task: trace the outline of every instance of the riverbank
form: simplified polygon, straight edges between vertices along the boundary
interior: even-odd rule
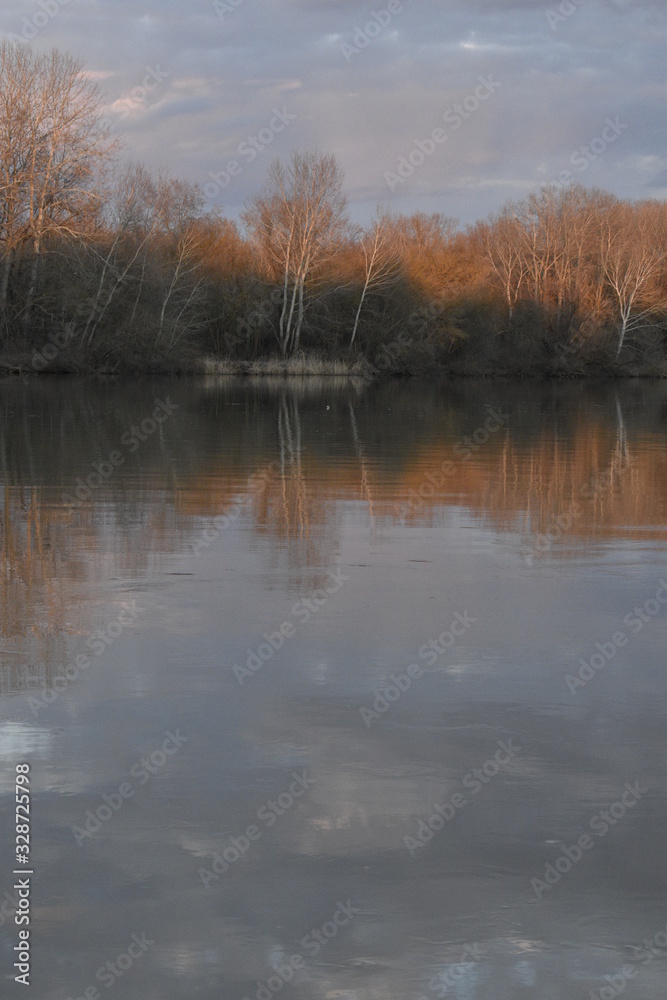
[[[638,358],[634,357],[586,359],[565,356],[500,363],[491,366],[482,359],[452,357],[448,360],[420,357],[380,358],[374,364],[362,355],[347,358],[331,358],[319,355],[301,353],[289,358],[270,356],[250,360],[209,356],[197,357],[188,356],[145,359],[139,365],[121,360],[110,363],[96,360],[77,360],[71,357],[58,357],[46,366],[34,363],[34,355],[13,352],[0,356],[0,376],[31,377],[38,374],[113,375],[133,376],[142,375],[213,375],[237,377],[353,377],[369,379],[396,377],[524,378],[528,377],[561,378],[667,378],[667,358]]]

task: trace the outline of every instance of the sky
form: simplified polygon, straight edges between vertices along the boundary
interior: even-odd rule
[[[25,38],[40,52],[56,47],[77,57],[100,87],[113,131],[124,138],[123,155],[198,183],[224,215],[236,219],[249,199],[262,188],[270,161],[299,149],[334,153],[344,171],[351,218],[368,223],[379,203],[393,212],[440,212],[469,224],[549,183],[594,185],[629,199],[667,198],[666,4],[649,0],[382,0],[369,4],[331,0],[1,0],[0,38]]]

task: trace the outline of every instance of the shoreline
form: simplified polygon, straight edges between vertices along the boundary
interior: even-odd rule
[[[662,368],[653,363],[625,361],[619,364],[590,363],[571,366],[555,363],[549,366],[501,369],[494,371],[475,370],[469,366],[422,365],[397,365],[391,368],[379,368],[363,357],[347,360],[304,355],[287,359],[269,357],[247,360],[205,357],[133,367],[120,364],[111,367],[62,363],[36,370],[28,356],[0,358],[0,378],[31,378],[36,376],[123,377],[177,377],[212,376],[240,379],[261,377],[286,378],[354,378],[369,381],[408,378],[483,379],[487,380],[508,379],[588,380],[603,379],[667,379],[667,360]]]

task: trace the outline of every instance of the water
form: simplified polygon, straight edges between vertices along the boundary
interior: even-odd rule
[[[32,765],[31,984],[40,1000],[79,998],[242,1000],[372,1000],[453,997],[457,1000],[571,1000],[618,995],[653,1000],[665,997],[665,647],[667,458],[667,384],[653,383],[388,382],[370,387],[349,382],[87,381],[44,378],[0,385],[3,563],[0,627],[3,870],[0,874],[3,996],[23,995],[11,969],[19,930],[12,921],[15,763]]]

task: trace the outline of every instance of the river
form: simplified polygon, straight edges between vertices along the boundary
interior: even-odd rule
[[[665,609],[667,605],[667,385],[664,381],[564,382],[157,379],[41,378],[0,382],[3,568],[0,647],[3,870],[0,874],[0,954],[9,997],[23,995],[14,982],[14,792],[16,763],[30,763],[30,983],[39,1000],[177,1000],[434,1000],[604,1000],[609,997],[664,999],[667,963],[665,892]]]

